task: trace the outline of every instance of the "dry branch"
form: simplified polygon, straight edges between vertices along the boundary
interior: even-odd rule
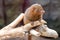
[[[2,30],[8,30],[13,28],[23,19],[24,15],[22,12],[13,22],[1,29]]]
[[[23,29],[26,31],[28,31],[34,27],[39,26],[41,23],[38,21],[34,21],[36,22],[31,22],[25,25]]]

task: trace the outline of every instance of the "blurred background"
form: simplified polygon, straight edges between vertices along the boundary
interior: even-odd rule
[[[48,24],[47,24],[49,28],[51,28],[57,31],[59,34],[60,36],[60,0],[0,0],[0,28],[1,28],[7,25],[13,21],[20,13],[25,12],[26,9],[33,4],[38,3],[42,5],[45,11],[45,13],[43,18],[45,19],[43,20],[46,20]],[[58,39],[51,39],[54,40],[60,40],[60,38],[56,38]]]

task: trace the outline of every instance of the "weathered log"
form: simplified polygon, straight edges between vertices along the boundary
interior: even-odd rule
[[[7,38],[19,37],[23,37],[25,34],[24,30],[21,28],[14,28],[16,29],[12,29],[8,31],[0,32],[0,39],[1,37],[6,39]]]
[[[38,30],[41,34],[41,36],[54,38],[58,38],[58,34],[55,30],[48,28],[48,26],[43,24],[41,25],[37,28]]]
[[[0,40],[28,40],[28,33],[27,33],[23,36],[25,37],[20,38],[22,37],[18,37],[6,38],[2,38],[4,37],[0,38]]]
[[[30,29],[30,33],[31,35],[39,37],[41,34],[42,33],[37,32],[37,31],[32,29],[31,31]]]
[[[34,21],[36,22],[32,22],[25,25],[21,27],[16,28],[6,31],[8,30],[0,30],[0,37],[6,38],[19,37],[23,37],[25,33],[26,32],[30,30],[32,28],[37,26],[41,24],[39,21]]]
[[[42,37],[32,36],[31,35],[31,40],[50,40],[50,39]]]

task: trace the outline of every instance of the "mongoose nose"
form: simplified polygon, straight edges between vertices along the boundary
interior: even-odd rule
[[[43,11],[42,9],[41,13],[45,13],[44,9]]]

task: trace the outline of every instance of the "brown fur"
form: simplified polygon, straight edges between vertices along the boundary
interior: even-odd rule
[[[25,14],[24,21],[25,19],[24,24],[31,22],[29,21],[35,21],[41,19],[42,19],[43,13],[45,12],[40,4],[34,4],[31,6],[27,9],[26,8]],[[26,23],[26,21],[27,21],[27,22]]]

